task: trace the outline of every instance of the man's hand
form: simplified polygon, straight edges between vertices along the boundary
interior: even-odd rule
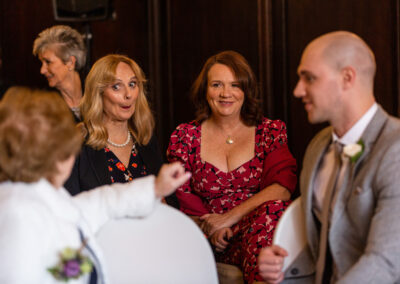
[[[272,284],[280,283],[284,278],[284,274],[282,271],[284,259],[288,254],[286,250],[276,245],[272,245],[272,246],[262,249],[258,258],[258,265],[260,274],[267,283]]]

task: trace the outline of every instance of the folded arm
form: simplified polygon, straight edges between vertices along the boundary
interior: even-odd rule
[[[268,201],[273,200],[289,200],[291,195],[289,191],[284,187],[276,183],[274,183],[256,194],[224,214],[206,214],[200,217],[202,230],[210,237],[216,231],[222,228],[230,227],[237,223],[245,216],[262,204]]]
[[[237,223],[245,216],[262,204],[268,201],[275,200],[281,200],[285,201],[289,200],[291,195],[295,188],[297,182],[296,171],[296,161],[291,154],[286,144],[281,145],[278,141],[273,151],[265,154],[263,165],[263,171],[260,185],[262,190],[248,199],[224,214],[206,214],[199,218],[203,221],[201,225],[202,230],[210,237],[215,231],[225,227],[230,227]]]

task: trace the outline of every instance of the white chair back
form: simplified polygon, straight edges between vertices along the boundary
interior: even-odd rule
[[[121,219],[110,221],[102,228],[97,237],[99,245],[102,249],[110,283],[119,284],[137,283],[142,284],[165,283],[178,284],[182,283],[205,284],[217,284],[218,280],[215,260],[210,246],[200,229],[191,219],[179,211],[167,205],[159,204],[152,214],[145,218],[127,219]]]
[[[305,248],[307,243],[305,227],[305,223],[302,204],[301,201],[301,197],[299,197],[293,201],[285,211],[279,220],[276,228],[274,234],[273,240],[273,244],[278,245],[287,250],[289,255],[284,259],[284,263],[282,271],[285,271],[301,252]]]

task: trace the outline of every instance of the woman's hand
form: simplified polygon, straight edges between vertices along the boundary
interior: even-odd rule
[[[211,242],[215,247],[217,252],[221,252],[225,250],[229,243],[229,240],[232,238],[233,234],[231,228],[222,228],[218,230],[211,236],[210,240]]]
[[[179,162],[175,162],[170,164],[164,164],[161,168],[158,175],[155,180],[155,191],[156,197],[163,197],[172,194],[175,190],[177,188],[186,182],[190,178],[191,174],[190,172],[186,172],[183,166]]]
[[[201,223],[200,227],[205,234],[210,237],[211,236],[218,230],[224,228],[229,228],[233,225],[235,224],[235,223],[229,215],[229,212],[228,212],[224,214],[206,214],[200,217]]]
[[[276,183],[270,185],[245,201],[223,214],[206,214],[200,217],[201,222],[200,227],[207,236],[211,236],[219,229],[227,227],[231,227],[238,222],[245,216],[263,203],[270,200],[288,200],[290,197],[290,192],[284,187]]]
[[[188,215],[196,224],[197,225],[201,228],[201,225],[202,221],[201,221],[199,216]]]

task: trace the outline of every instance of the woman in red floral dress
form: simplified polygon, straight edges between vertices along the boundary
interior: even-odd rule
[[[194,104],[197,108],[197,119],[192,122],[179,125],[171,136],[167,154],[169,161],[181,161],[185,166],[186,170],[192,172],[192,178],[175,192],[180,204],[180,210],[192,217],[208,237],[214,248],[217,261],[238,266],[242,269],[246,284],[262,280],[258,272],[256,260],[261,248],[271,244],[274,229],[279,218],[290,202],[290,197],[296,185],[296,162],[290,153],[287,144],[286,125],[281,121],[264,118],[260,107],[257,84],[254,74],[246,60],[239,54],[233,51],[225,51],[208,59],[193,86],[192,92]]]

